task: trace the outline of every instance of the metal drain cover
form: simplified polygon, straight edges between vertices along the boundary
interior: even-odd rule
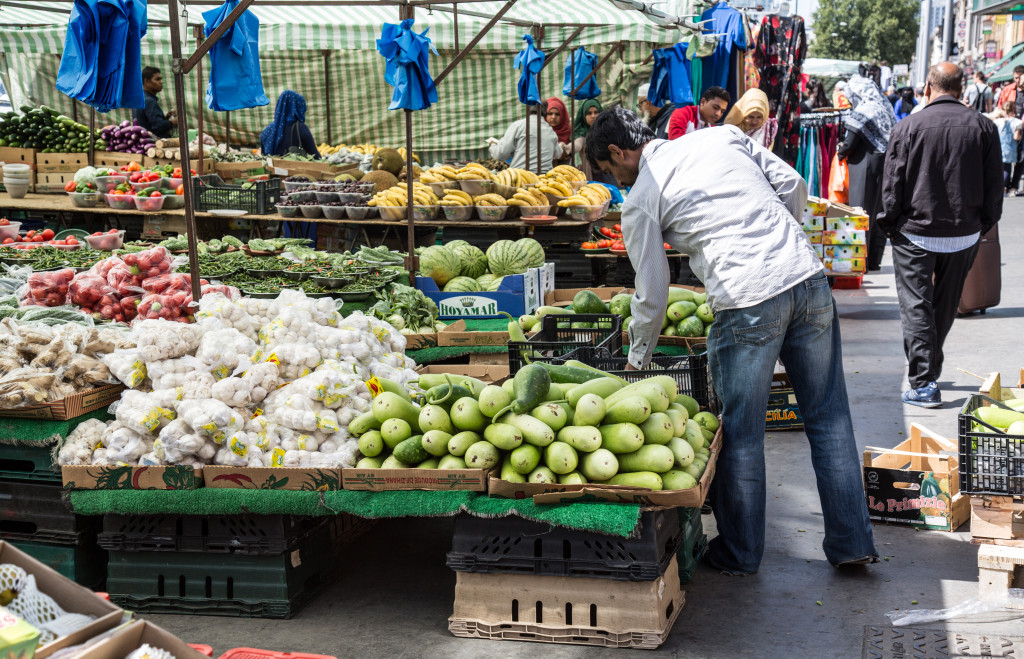
[[[1024,659],[1024,638],[906,628],[865,626],[862,659],[961,659],[987,657],[1002,657]]]

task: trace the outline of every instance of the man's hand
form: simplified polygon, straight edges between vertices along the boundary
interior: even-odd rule
[[[634,367],[631,363],[627,363],[624,370],[629,371],[636,371],[641,370]]]
[[[175,117],[171,117],[169,120],[169,121],[173,126],[177,126],[178,124],[178,119]]]

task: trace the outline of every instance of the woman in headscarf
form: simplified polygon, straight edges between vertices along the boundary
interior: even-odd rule
[[[768,98],[765,92],[759,89],[749,89],[737,102],[726,116],[725,123],[739,127],[746,135],[765,148],[771,150],[773,145],[778,128],[778,120],[771,117]]]
[[[285,90],[279,97],[276,105],[273,122],[261,132],[261,150],[265,156],[283,156],[291,152],[303,152],[316,158],[320,157],[316,143],[309,129],[305,124],[306,102],[303,96],[291,90]]]
[[[892,105],[872,80],[861,76],[853,76],[846,87],[846,95],[853,108],[844,120],[846,134],[836,154],[847,161],[849,176],[849,205],[864,208],[869,218],[870,226],[868,233],[867,266],[869,271],[880,269],[887,237],[874,223],[882,207],[882,181],[886,151],[892,131],[896,123],[896,116]]]
[[[894,105],[894,110],[897,122],[898,122],[910,115],[917,104],[913,88],[909,87],[904,87],[899,93],[899,98]]]
[[[578,108],[573,124],[573,142],[575,146],[574,153],[578,155],[582,161],[579,167],[586,175],[588,180],[617,185],[615,179],[600,170],[593,170],[588,160],[584,155],[587,136],[591,127],[602,110],[601,104],[596,99],[587,99],[582,102]]]
[[[559,144],[562,148],[562,152],[556,152],[555,159],[555,164],[563,164],[568,162],[569,145],[572,135],[572,127],[566,106],[561,100],[556,97],[547,98],[547,107],[545,118],[548,124],[557,135]]]

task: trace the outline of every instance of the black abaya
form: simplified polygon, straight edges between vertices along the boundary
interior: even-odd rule
[[[876,219],[882,210],[882,185],[885,155],[877,151],[858,131],[847,129],[844,141],[838,150],[838,155],[847,159],[849,174],[849,205],[864,208],[869,218],[870,226],[867,237],[868,247],[867,266],[869,270],[879,270],[886,243],[886,236],[880,228],[876,228]]]

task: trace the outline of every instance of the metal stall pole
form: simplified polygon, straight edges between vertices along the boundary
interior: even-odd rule
[[[538,105],[537,110],[536,144],[537,152],[537,164],[536,173],[540,176],[542,165],[542,127],[541,122],[546,119],[541,111],[543,105]],[[543,36],[543,28],[536,26],[533,30],[535,37],[536,47],[540,49]],[[543,65],[541,71],[537,73],[538,93],[540,93],[540,77],[543,70]],[[526,169],[530,170],[528,157]]]
[[[574,51],[570,50],[569,54],[570,60],[570,93],[572,87],[575,83],[575,65]],[[570,159],[569,164],[575,167],[575,139],[574,137],[575,127],[570,134]],[[575,121],[575,95],[571,92],[570,95],[570,121]]]
[[[412,129],[413,130],[412,110],[404,109],[405,119],[406,171],[407,183],[407,201],[406,208],[407,230],[407,244],[408,256],[405,261],[411,287],[416,288],[416,281],[415,274],[418,269],[417,259],[415,255],[414,202],[413,151]],[[413,5],[403,5],[399,7],[400,21],[414,19],[415,11]]]
[[[225,143],[226,151],[230,151],[230,144],[231,122],[231,114],[230,110],[225,112],[226,118],[226,123],[225,132],[226,130]]]
[[[204,113],[204,94],[202,60],[197,63],[197,131],[198,161],[198,173],[200,176],[204,174],[204,162],[205,152],[203,135]],[[201,26],[196,26],[194,33],[198,47],[202,45],[203,29]]]
[[[331,92],[330,61],[331,50],[323,50],[322,53],[324,61],[324,78],[326,111],[326,128],[327,132],[326,141],[330,146],[334,144],[332,137],[332,120],[331,109],[332,105]]]
[[[88,160],[89,166],[95,166],[95,149],[96,117],[96,112],[94,107],[90,106],[89,125],[89,137]]]

